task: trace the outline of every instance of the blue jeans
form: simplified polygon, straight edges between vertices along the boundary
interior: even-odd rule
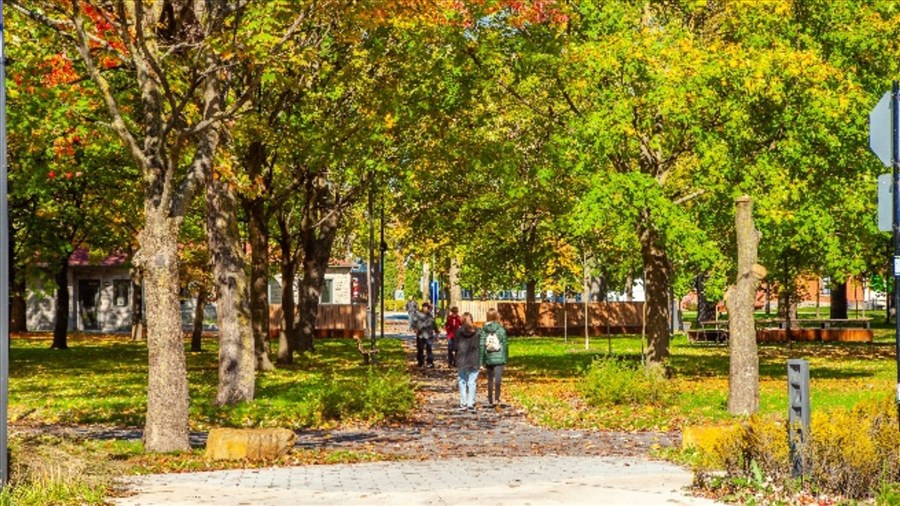
[[[460,407],[474,407],[475,397],[476,382],[479,372],[478,368],[471,370],[460,370],[458,373],[458,380],[460,396]]]

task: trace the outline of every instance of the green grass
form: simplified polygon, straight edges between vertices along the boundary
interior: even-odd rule
[[[191,402],[191,429],[203,430],[216,426],[308,428],[325,428],[347,422],[372,422],[405,416],[413,407],[413,394],[400,341],[387,340],[379,344],[381,365],[374,369],[362,365],[355,341],[348,339],[316,340],[316,351],[274,371],[258,375],[255,401],[238,405],[221,407],[215,405],[218,369],[215,340],[203,342],[208,351],[186,354]],[[147,351],[145,344],[131,342],[127,337],[75,335],[69,338],[69,350],[51,350],[49,338],[12,339],[10,349],[10,421],[57,424],[96,424],[136,427],[143,425],[146,407]],[[384,398],[382,394],[386,389],[397,398]],[[384,411],[375,403],[384,402]]]
[[[615,336],[611,338],[590,338],[590,349],[585,349],[583,338],[566,343],[561,339],[516,339],[511,346],[507,388],[528,410],[533,420],[550,427],[634,430],[672,430],[687,425],[716,422],[732,419],[727,411],[728,369],[728,350],[727,346],[691,345],[680,335],[673,338],[668,368],[676,401],[664,403],[644,403],[621,406],[590,407],[579,392],[586,371],[594,357],[605,357],[612,349],[612,355],[627,361],[640,362],[641,342],[638,336]],[[813,411],[852,406],[861,400],[877,400],[893,396],[896,373],[893,342],[867,344],[845,343],[795,343],[790,349],[783,345],[763,345],[759,347],[760,367],[760,413],[787,415],[786,361],[791,358],[802,358],[810,361],[811,391],[811,407]]]

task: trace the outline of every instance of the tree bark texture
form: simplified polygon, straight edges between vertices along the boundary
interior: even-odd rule
[[[266,206],[266,195],[262,194],[245,201],[245,209],[249,223],[249,239],[251,250],[250,281],[250,309],[257,370],[269,371],[274,369],[270,356],[269,330],[270,326],[269,317],[268,283],[269,275],[269,216]],[[257,141],[251,143],[247,150],[246,163],[249,180],[254,181],[260,179],[266,158],[266,152],[264,143]]]
[[[159,212],[145,205],[146,224],[140,235],[142,272],[146,291],[147,342],[149,359],[147,413],[143,438],[147,451],[162,452],[189,451],[190,447],[188,432],[189,398],[183,335],[180,311],[179,286],[178,235],[181,220],[168,217],[165,211]]]
[[[754,307],[758,288],[766,273],[765,268],[756,263],[759,238],[759,233],[754,226],[752,216],[752,201],[747,195],[737,199],[735,221],[737,245],[737,278],[735,284],[726,292],[726,301],[729,317],[729,335],[730,359],[728,409],[732,415],[747,415],[755,413],[759,406],[759,368],[754,317]]]
[[[131,335],[132,341],[141,340],[145,338],[144,327],[143,294],[143,281],[142,275],[139,269],[132,269],[132,281],[131,285],[132,291],[131,305],[132,309],[132,316]]]
[[[832,280],[831,292],[830,317],[832,319],[848,319],[848,308],[847,285],[846,280],[845,282],[837,283]]]
[[[534,335],[537,327],[539,314],[536,296],[536,286],[537,282],[533,279],[529,279],[526,283],[526,306],[525,310],[526,314],[525,331],[527,335]]]
[[[67,253],[63,258],[59,264],[55,279],[56,284],[55,317],[53,337],[51,348],[56,349],[67,349],[67,338],[68,322],[70,314],[70,297],[68,284],[69,262],[69,256]]]
[[[659,363],[668,358],[670,337],[669,324],[670,311],[669,296],[671,282],[670,277],[670,267],[663,241],[658,232],[652,226],[649,215],[649,210],[643,209],[638,224],[639,237],[644,268],[646,319],[646,330],[648,342],[647,359],[648,363]]]
[[[341,219],[342,211],[341,205],[328,187],[327,180],[322,176],[308,178],[303,191],[307,197],[301,222],[302,274],[299,288],[297,337],[296,348],[298,352],[312,351],[320,296],[328,263]],[[375,294],[368,294],[371,299]]]
[[[16,251],[16,230],[10,225],[9,232],[9,241],[8,259],[10,287],[10,319],[9,330],[12,332],[23,332],[27,331],[27,307],[26,298],[27,286],[25,273],[21,271],[17,264]]]
[[[217,309],[219,328],[219,382],[216,402],[220,405],[228,405],[254,399],[256,357],[254,351],[254,340],[250,323],[249,285],[243,252],[238,248],[240,243],[237,224],[236,197],[229,181],[210,176],[207,185],[207,233],[215,280]]]

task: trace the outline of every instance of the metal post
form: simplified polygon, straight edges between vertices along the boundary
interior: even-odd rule
[[[374,350],[376,337],[375,328],[375,324],[376,320],[375,315],[375,292],[373,284],[373,272],[375,263],[374,246],[374,214],[373,210],[374,206],[374,189],[374,179],[369,189],[368,209],[369,231],[369,254],[367,270],[368,308],[368,313],[367,317],[369,324],[369,330],[372,347]]]
[[[384,212],[384,198],[382,194],[380,217],[380,255],[379,268],[380,308],[381,330],[380,337],[384,340],[385,330],[385,285],[384,281],[385,253],[387,249],[387,245],[385,242],[384,231],[385,233]],[[376,347],[376,343],[373,341],[372,345],[374,350]]]
[[[894,80],[892,84],[891,105],[891,153],[893,200],[893,219],[892,223],[893,243],[894,304],[895,312],[895,350],[897,365],[897,385],[898,423],[900,423],[900,314],[898,310],[900,306],[900,142],[897,141],[900,134],[900,82]]]
[[[7,433],[9,349],[9,239],[7,163],[6,93],[6,64],[4,38],[3,4],[0,0],[0,486],[5,486],[9,480],[8,442]]]
[[[796,478],[806,474],[808,467],[805,458],[805,446],[809,437],[810,423],[809,370],[809,365],[807,361],[799,359],[790,359],[787,364],[789,413],[788,420],[788,434],[792,476]]]

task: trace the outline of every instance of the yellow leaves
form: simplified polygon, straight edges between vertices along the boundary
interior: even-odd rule
[[[392,113],[385,114],[384,125],[387,130],[391,130],[394,127],[396,120]]]

